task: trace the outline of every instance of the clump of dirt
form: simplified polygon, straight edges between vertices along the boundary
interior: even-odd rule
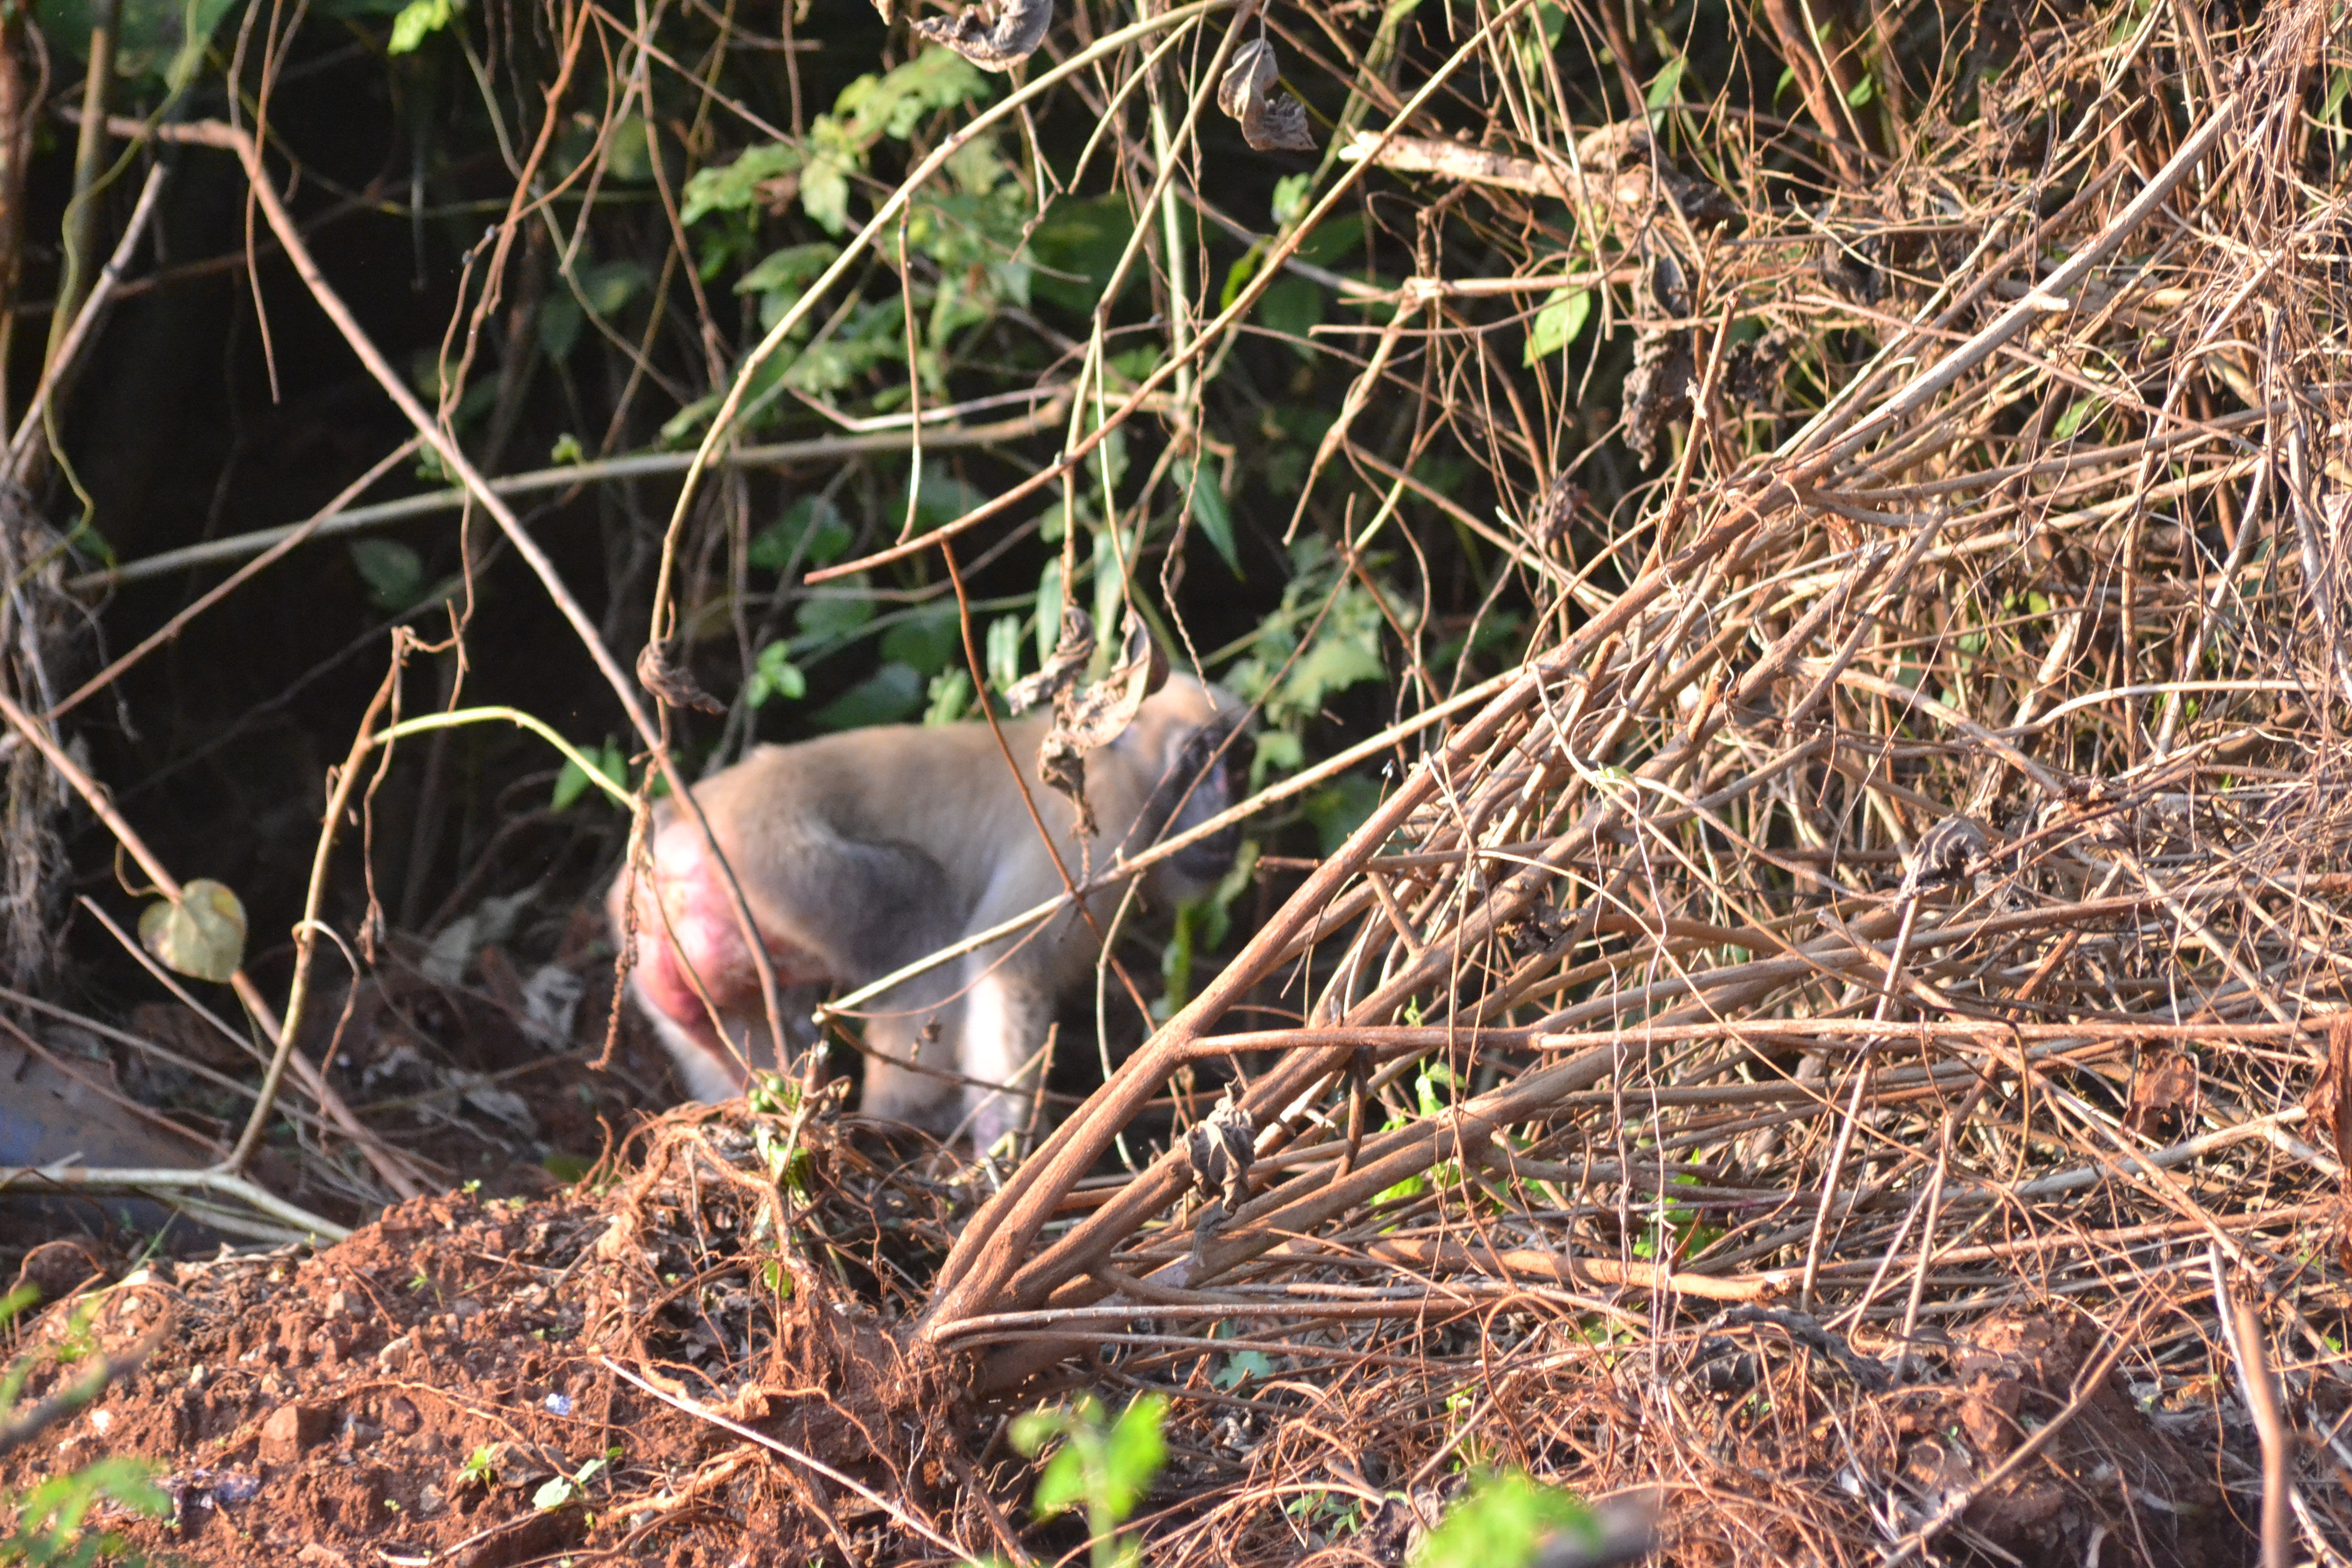
[[[2146,1560],[2218,1565],[2254,1561],[2256,1538],[2213,1480],[2213,1458],[2189,1453],[2165,1435],[2129,1396],[2117,1372],[2102,1363],[2107,1337],[2096,1323],[2078,1314],[2000,1314],[1979,1325],[1953,1348],[1948,1385],[1905,1391],[1893,1401],[1893,1425],[1903,1444],[1900,1473],[1932,1508],[1960,1506],[1960,1522],[1992,1547],[2027,1562],[2088,1562],[2103,1535],[2134,1539]],[[2054,1422],[2057,1429],[2039,1451],[2013,1467],[2009,1461],[2030,1438]]]
[[[940,1360],[907,1331],[990,1175],[906,1134],[771,1087],[751,1102],[674,1111],[630,1139],[600,1179],[558,1193],[496,1195],[479,1187],[395,1206],[337,1247],[157,1263],[109,1285],[101,1251],[62,1241],[26,1257],[23,1277],[66,1294],[16,1333],[30,1401],[76,1377],[90,1349],[156,1348],[97,1403],[0,1461],[0,1489],[14,1490],[112,1454],[152,1459],[177,1511],[169,1521],[110,1521],[136,1544],[194,1563],[516,1565],[572,1556],[698,1568],[1057,1554],[1083,1544],[1072,1521],[1035,1522],[1020,1505],[1037,1476],[1000,1440],[1008,1409],[966,1396],[972,1368]],[[1092,1361],[1101,1389],[1169,1396],[1165,1466],[1139,1529],[1167,1561],[1214,1541],[1216,1563],[1398,1563],[1487,1465],[1602,1452],[1573,1473],[1589,1496],[1656,1476],[1669,1456],[1695,1479],[1659,1523],[1673,1563],[1738,1562],[1738,1537],[1790,1562],[1840,1562],[1804,1511],[1888,1545],[1928,1535],[1932,1561],[2251,1564],[2249,1436],[2221,1429],[2210,1402],[2155,1408],[2122,1379],[2115,1327],[2052,1301],[1862,1346],[1833,1318],[1750,1303],[1720,1312],[1677,1352],[1673,1378],[1653,1386],[1577,1318],[1479,1314],[1476,1344],[1493,1350],[1498,1442],[1453,1465],[1398,1423],[1463,1394],[1429,1367],[1470,1320],[1444,1312],[1445,1283],[1423,1282],[1433,1317],[1335,1387],[1249,1338],[1222,1355],[1187,1336],[1162,1352],[1148,1302]]]
[[[2213,1433],[2201,1455],[2180,1446],[2132,1398],[2117,1368],[2111,1331],[2081,1313],[2059,1308],[1998,1312],[1956,1335],[1919,1339],[1886,1360],[1865,1354],[1806,1313],[1744,1307],[1728,1311],[1697,1345],[1687,1384],[1717,1408],[1717,1454],[1761,1478],[1829,1466],[1849,1489],[1874,1495],[1895,1536],[1949,1531],[1940,1552],[1957,1545],[1964,1558],[2035,1563],[2097,1561],[2102,1541],[2116,1560],[2192,1568],[2250,1564],[2260,1555],[2252,1521],[2238,1514],[2214,1477]]]
[[[178,1513],[170,1522],[115,1521],[134,1542],[198,1564],[426,1563],[494,1568],[583,1547],[681,1567],[873,1557],[884,1534],[965,1531],[989,1505],[966,1492],[965,1434],[949,1381],[898,1352],[890,1279],[940,1245],[961,1199],[862,1125],[698,1110],[654,1125],[632,1178],[606,1188],[501,1199],[466,1191],[403,1204],[332,1248],[156,1265],[29,1320],[16,1348],[37,1365],[26,1394],[34,1399],[74,1374],[72,1347],[122,1351],[169,1323],[153,1355],[97,1403],[0,1463],[0,1485],[15,1489],[107,1454],[153,1459]],[[792,1193],[827,1194],[824,1215],[786,1214]],[[813,1251],[777,1247],[788,1220]]]

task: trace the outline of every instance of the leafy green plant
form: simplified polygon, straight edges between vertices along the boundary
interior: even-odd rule
[[[14,1511],[13,1528],[0,1541],[0,1563],[79,1568],[103,1560],[134,1565],[146,1560],[123,1551],[121,1540],[111,1531],[87,1529],[89,1512],[103,1501],[151,1518],[169,1515],[172,1501],[152,1483],[152,1464],[131,1456],[110,1456],[75,1471],[41,1480],[22,1493],[0,1495],[0,1504]],[[122,1368],[107,1358],[93,1356],[88,1334],[89,1307],[76,1315],[54,1357],[60,1364],[92,1363],[75,1382],[28,1412],[21,1409],[22,1388],[38,1363],[34,1356],[19,1357],[0,1378],[0,1453],[26,1442],[54,1422],[93,1403]],[[0,1326],[9,1323],[40,1297],[37,1289],[26,1285],[0,1299]]]
[[[1597,1540],[1599,1531],[1591,1511],[1570,1491],[1540,1482],[1517,1468],[1479,1478],[1422,1542],[1411,1560],[1412,1568],[1527,1568],[1548,1539],[1565,1531]]]
[[[387,54],[395,56],[415,51],[428,37],[447,27],[461,14],[462,8],[457,0],[412,0],[395,16],[386,48]]]
[[[593,782],[588,769],[568,756],[562,764],[551,795],[551,808],[559,812],[567,809],[587,793]],[[615,740],[608,736],[600,752],[588,754],[597,774],[611,784],[625,792],[630,785],[628,761]]]
[[[904,246],[933,265],[879,297],[865,300],[821,326],[812,321],[793,330],[791,348],[766,360],[754,377],[745,419],[761,419],[786,388],[824,398],[866,383],[877,367],[908,361],[909,312],[920,321],[912,367],[929,396],[946,395],[950,341],[966,330],[994,319],[1001,306],[1027,307],[1032,264],[1021,258],[1034,204],[992,139],[979,136],[948,158],[943,179],[928,187],[907,208]],[[861,76],[840,91],[831,112],[814,118],[803,138],[750,147],[728,163],[695,172],[684,187],[681,220],[698,230],[698,270],[709,279],[759,254],[761,215],[781,213],[796,198],[802,215],[835,240],[848,232],[854,183],[870,174],[876,151],[886,142],[909,142],[927,116],[987,96],[987,80],[960,56],[932,47],[885,74]],[[841,251],[829,240],[802,240],[772,251],[745,268],[733,291],[756,299],[763,328],[782,320]],[[680,444],[699,429],[724,394],[715,393],[688,404],[662,429],[665,441]],[[897,405],[912,395],[909,385],[885,380],[866,385],[877,410]]]
[[[542,1512],[561,1508],[576,1500],[584,1500],[588,1483],[619,1456],[622,1450],[617,1446],[583,1463],[574,1474],[568,1476],[559,1474],[541,1484],[533,1496],[533,1507]]]
[[[1297,770],[1306,760],[1305,727],[1322,713],[1330,698],[1359,684],[1384,679],[1388,673],[1382,638],[1392,618],[1400,626],[1412,625],[1412,611],[1400,604],[1383,605],[1319,535],[1302,537],[1291,549],[1291,574],[1278,608],[1265,618],[1247,640],[1245,655],[1228,670],[1224,680],[1240,696],[1261,704],[1250,784],[1255,790],[1267,777]],[[1343,839],[1361,817],[1350,822],[1318,823],[1328,846],[1334,830]],[[1371,800],[1360,795],[1345,803],[1370,810]]]
[[[1423,1063],[1414,1077],[1414,1107],[1411,1112],[1389,1115],[1381,1130],[1393,1131],[1416,1121],[1438,1118],[1454,1101],[1455,1083],[1451,1068],[1442,1060]],[[1440,1162],[1424,1173],[1412,1175],[1376,1194],[1375,1203],[1386,1203],[1417,1196],[1435,1186],[1442,1189],[1458,1183],[1459,1172],[1455,1161]]]
[[[244,907],[232,889],[211,879],[196,879],[184,885],[180,900],[160,900],[143,910],[139,924],[141,944],[161,963],[176,973],[212,982],[227,982],[241,966],[248,927]]]
[[[1678,1198],[1662,1195],[1653,1211],[1648,1227],[1633,1243],[1633,1256],[1645,1261],[1674,1260],[1706,1248],[1724,1235],[1722,1227],[1703,1223],[1697,1207]],[[1694,1186],[1699,1184],[1697,1176],[1682,1174],[1669,1178],[1669,1185]]]
[[[129,1568],[148,1561],[142,1554],[124,1552],[121,1538],[110,1531],[86,1530],[89,1510],[105,1501],[152,1517],[164,1517],[171,1511],[170,1500],[151,1482],[154,1466],[143,1459],[118,1456],[100,1459],[79,1470],[42,1481],[15,1500],[16,1528],[0,1542],[0,1563],[33,1565],[37,1568],[79,1568],[104,1560]]]
[[[1083,1395],[1072,1405],[1030,1413],[1015,1419],[1008,1435],[1016,1450],[1034,1458],[1057,1438],[1061,1440],[1042,1471],[1032,1506],[1042,1520],[1080,1508],[1085,1511],[1095,1568],[1130,1568],[1140,1562],[1139,1545],[1118,1533],[1164,1465],[1167,1401],[1160,1395],[1139,1396],[1114,1421],[1093,1395]]]
[[[490,1486],[496,1482],[499,1448],[497,1444],[482,1444],[473,1450],[460,1468],[457,1477],[457,1486]]]
[[[1161,952],[1162,994],[1153,1004],[1154,1016],[1163,1021],[1187,1004],[1192,995],[1192,973],[1197,954],[1221,947],[1231,931],[1232,907],[1240,895],[1254,885],[1261,847],[1255,840],[1244,840],[1238,848],[1233,867],[1206,895],[1178,906],[1172,931]]]

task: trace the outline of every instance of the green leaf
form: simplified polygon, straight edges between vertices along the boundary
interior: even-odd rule
[[[628,260],[616,260],[578,268],[574,274],[582,299],[597,316],[608,319],[617,314],[649,281],[649,275],[641,264]]]
[[[545,1512],[562,1507],[572,1499],[574,1482],[568,1477],[557,1476],[542,1483],[533,1495],[533,1508]]]
[[[1536,315],[1528,333],[1522,363],[1531,367],[1540,359],[1561,351],[1577,339],[1590,317],[1592,302],[1591,290],[1562,289],[1552,291]]]
[[[1390,1204],[1418,1196],[1426,1190],[1428,1183],[1423,1176],[1416,1174],[1403,1178],[1401,1182],[1382,1190],[1374,1195],[1373,1201],[1376,1205]],[[1393,1126],[1383,1130],[1393,1131]]]
[[[387,47],[387,54],[396,56],[415,51],[427,37],[446,27],[459,13],[461,8],[457,0],[413,0],[395,16]]]
[[[101,1458],[79,1470],[42,1480],[21,1497],[14,1498],[16,1531],[0,1549],[10,1562],[83,1564],[96,1560],[104,1538],[79,1537],[86,1517],[97,1503],[108,1499],[135,1512],[161,1518],[173,1512],[171,1500],[150,1479],[157,1468],[152,1462],[125,1455]]]
[[[1442,1114],[1452,1103],[1451,1090],[1455,1083],[1450,1066],[1439,1062],[1425,1065],[1417,1072],[1414,1082],[1416,1103],[1423,1118],[1434,1118]]]
[[[1351,252],[1360,252],[1364,241],[1365,223],[1363,214],[1358,212],[1346,214],[1321,223],[1302,240],[1297,253],[1299,258],[1318,265],[1331,266],[1344,261]]]
[[[662,425],[658,434],[659,444],[666,448],[678,447],[713,416],[726,397],[724,389],[709,393],[688,403]]]
[[[1874,79],[1865,73],[1846,94],[1846,100],[1850,107],[1860,108],[1870,102],[1875,95]]]
[[[2339,68],[2334,72],[2320,112],[2316,118],[2323,124],[2335,121],[2347,96],[2352,94],[2352,66]]]
[[[655,148],[651,132],[642,115],[626,115],[614,123],[605,141],[604,170],[608,179],[620,184],[641,184],[652,181]]]
[[[1022,620],[1018,616],[1006,615],[992,622],[986,633],[983,653],[988,680],[992,689],[1001,692],[1019,679],[1022,673],[1021,643]]]
[[[551,810],[565,811],[585,794],[593,782],[590,773],[567,756],[559,775],[551,796]],[[597,773],[616,787],[625,790],[628,784],[626,759],[614,741],[608,737],[600,752],[590,753]]]
[[[138,926],[141,943],[160,963],[178,973],[213,982],[227,982],[240,969],[247,931],[247,917],[237,898],[228,888],[215,880],[202,878],[184,884],[181,902],[160,900],[143,910]]]
[[[1344,602],[1327,621],[1323,631],[1293,665],[1284,681],[1277,700],[1283,706],[1306,714],[1320,710],[1328,697],[1359,683],[1383,679],[1387,672],[1379,647],[1377,624],[1338,625]]]
[[[550,809],[560,812],[569,809],[589,789],[589,773],[568,756],[563,763],[551,795]]]
[[[1014,1449],[1025,1457],[1034,1458],[1056,1436],[1066,1429],[1066,1417],[1064,1412],[1056,1410],[1040,1410],[1026,1413],[1014,1418],[1008,1428],[1007,1436]]]
[[[764,204],[767,198],[761,188],[801,171],[806,157],[799,146],[783,143],[770,143],[748,149],[726,166],[698,170],[686,184],[680,216],[683,224],[690,225],[709,213],[740,211]]]
[[[850,176],[855,170],[845,159],[823,153],[811,161],[803,173],[800,186],[802,205],[806,215],[830,234],[840,235],[848,227],[847,205]]]
[[[1057,556],[1049,559],[1042,571],[1034,603],[1034,624],[1039,660],[1041,666],[1057,646],[1063,610],[1066,596],[1061,559]]]
[[[928,684],[920,674],[905,664],[889,663],[811,715],[813,723],[825,731],[842,731],[903,721],[917,713],[926,702]]]
[[[1267,249],[1266,242],[1261,241],[1254,245],[1230,266],[1220,296],[1220,310],[1230,310],[1262,264]]]
[[[1218,1388],[1229,1390],[1253,1379],[1262,1380],[1274,1374],[1275,1367],[1271,1358],[1262,1352],[1244,1351],[1235,1352],[1227,1358],[1225,1364],[1213,1375],[1212,1381]]]
[[[1309,795],[1301,804],[1301,812],[1315,826],[1323,855],[1334,854],[1370,816],[1380,801],[1380,789],[1375,781],[1350,773]],[[1262,751],[1268,736],[1261,736],[1258,744]],[[1285,736],[1294,746],[1297,745],[1295,737]],[[1291,762],[1290,768],[1295,769],[1298,763]]]
[[[577,301],[568,293],[551,293],[542,300],[536,322],[538,339],[543,352],[551,361],[559,362],[567,359],[578,342],[584,318]]]
[[[837,123],[839,133],[855,143],[868,144],[878,136],[904,142],[911,136],[923,117],[933,110],[952,108],[988,94],[987,78],[961,57],[945,48],[931,45],[919,57],[879,77],[866,74],[851,82],[837,97],[830,119]]]
[[[2061,416],[2053,428],[2053,439],[2063,441],[2072,438],[2090,417],[2106,406],[2107,399],[2095,396],[2077,399]]]
[[[1598,1535],[1590,1510],[1566,1489],[1540,1484],[1518,1469],[1479,1480],[1426,1538],[1411,1560],[1413,1568],[1527,1568],[1547,1539],[1566,1530],[1591,1539]]]
[[[1133,219],[1122,197],[1109,195],[1092,199],[1060,198],[1050,205],[1029,242],[1028,254],[1037,267],[1031,287],[1036,298],[1082,316],[1094,310],[1133,229]],[[1124,287],[1132,290],[1142,269],[1133,268]]]
[[[772,642],[762,647],[756,657],[753,672],[745,685],[744,699],[748,706],[756,710],[779,695],[793,701],[806,696],[806,679],[803,671],[787,657],[790,646],[782,642]]]
[[[1163,1431],[1169,1403],[1163,1395],[1147,1394],[1137,1397],[1122,1414],[1108,1437],[1105,1454],[1105,1506],[1114,1522],[1127,1521],[1159,1474],[1166,1457]]]
[[[1645,95],[1645,104],[1650,110],[1661,109],[1677,100],[1680,84],[1687,65],[1685,58],[1678,54],[1667,59],[1653,80]]]
[[[1271,285],[1261,298],[1256,310],[1260,323],[1269,331],[1292,340],[1291,347],[1304,358],[1312,359],[1314,352],[1307,340],[1312,328],[1323,321],[1326,290],[1310,279],[1286,275]]]
[[[1277,229],[1286,229],[1297,221],[1307,209],[1308,196],[1314,182],[1312,172],[1284,176],[1276,183],[1270,205],[1270,215]]]
[[[172,90],[186,86],[203,64],[207,45],[222,20],[236,7],[236,0],[121,0],[116,20],[114,45],[116,75],[133,81],[161,78]],[[34,10],[50,49],[60,51],[78,62],[85,62],[98,8],[92,0],[39,0]]]
[[[347,551],[367,590],[370,603],[378,609],[394,615],[409,610],[423,600],[425,585],[425,565],[416,551],[402,542],[365,538],[351,543]]]
[[[931,679],[928,688],[929,703],[921,721],[927,726],[938,726],[959,721],[970,709],[974,694],[971,675],[964,668],[958,668],[944,671]]]
[[[926,529],[950,525],[985,502],[988,498],[975,486],[934,461],[924,462],[916,496],[915,516],[918,527]]]
[[[1266,773],[1277,776],[1297,771],[1304,763],[1303,741],[1298,736],[1281,731],[1267,731],[1258,736],[1255,743],[1255,765]]]
[[[1108,363],[1129,384],[1139,384],[1157,369],[1162,357],[1160,346],[1154,344],[1143,344],[1109,355]]]
[[[872,599],[854,592],[804,599],[796,611],[795,623],[800,633],[812,640],[840,641],[875,618],[876,606]],[[865,584],[853,578],[851,587],[862,589]]]
[[[788,289],[798,290],[815,279],[840,254],[840,247],[827,242],[810,242],[784,247],[770,253],[740,278],[733,287],[737,294],[756,294]]]
[[[1243,575],[1239,563],[1232,515],[1226,500],[1214,477],[1202,472],[1192,458],[1178,458],[1172,467],[1177,484],[1185,495],[1187,508],[1205,536],[1237,579]]]
[[[1034,1511],[1038,1519],[1047,1519],[1085,1503],[1087,1492],[1083,1464],[1075,1444],[1066,1444],[1050,1458],[1040,1476],[1033,1501]]]
[[[926,677],[937,676],[962,658],[961,617],[954,604],[927,607],[893,624],[883,635],[879,649],[884,659],[905,663]]]
[[[802,495],[784,511],[781,519],[752,537],[747,553],[748,564],[759,570],[782,573],[791,563],[797,549],[804,564],[826,564],[839,558],[852,543],[852,532],[831,500],[821,494]]]

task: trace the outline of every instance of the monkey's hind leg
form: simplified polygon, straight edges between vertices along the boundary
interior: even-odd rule
[[[1055,1012],[1055,994],[1020,969],[1010,965],[979,975],[965,996],[958,1067],[970,1081],[963,1087],[959,1101],[974,1150],[984,1152],[1029,1124],[1046,1066],[1044,1057]]]
[[[860,1110],[866,1116],[902,1122],[943,1138],[956,1131],[961,1115],[955,1043],[961,1033],[961,1003],[948,1000],[928,1006],[904,985],[874,1000],[864,1030],[866,1047]]]

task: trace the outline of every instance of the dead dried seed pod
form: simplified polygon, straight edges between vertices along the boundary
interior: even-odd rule
[[[982,5],[968,5],[953,19],[932,17],[912,23],[916,34],[952,50],[982,69],[1003,72],[1022,62],[1040,47],[1054,17],[1053,0],[988,0]]]
[[[1084,755],[1108,744],[1128,728],[1144,700],[1167,680],[1167,658],[1153,641],[1146,626],[1130,607],[1127,616],[1120,662],[1092,686],[1082,690],[1067,681],[1055,692],[1055,720],[1040,747],[1038,764],[1040,780],[1071,800],[1081,833],[1090,837],[1096,831],[1094,814],[1085,793]],[[1070,623],[1066,620],[1066,647]],[[1091,644],[1091,623],[1086,628]]]
[[[1261,37],[1242,44],[1217,86],[1218,107],[1241,124],[1245,142],[1255,151],[1316,151],[1318,144],[1309,128],[1304,105],[1288,94],[1273,92],[1278,75],[1271,43]]]
[[[1228,1215],[1238,1211],[1247,1200],[1249,1170],[1255,1154],[1255,1119],[1246,1108],[1237,1102],[1230,1087],[1207,1118],[1187,1133],[1186,1154],[1194,1184],[1199,1193],[1221,1202]]]
[[[725,714],[728,707],[698,686],[681,654],[681,646],[677,639],[658,639],[646,644],[637,658],[635,668],[639,683],[648,691],[673,707],[689,708],[715,714]]]
[[[1081,605],[1065,605],[1057,645],[1039,671],[1013,682],[1003,693],[1011,714],[1017,716],[1046,701],[1057,700],[1077,683],[1092,658],[1096,641],[1092,617]]]
[[[1903,891],[1907,895],[1926,888],[1957,883],[1969,877],[1988,854],[1988,837],[1977,824],[1964,816],[1954,815],[1938,821],[1918,840],[1906,858]]]

